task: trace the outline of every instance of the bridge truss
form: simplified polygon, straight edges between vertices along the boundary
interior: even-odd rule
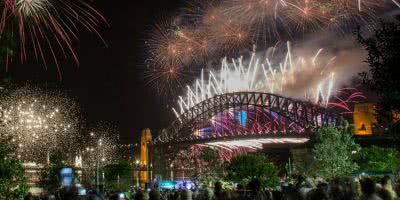
[[[326,108],[310,102],[283,97],[275,94],[256,92],[237,92],[218,95],[197,104],[184,112],[166,129],[151,143],[155,145],[194,144],[200,144],[217,145],[221,142],[227,142],[236,143],[240,146],[240,141],[246,141],[250,144],[253,142],[276,143],[300,143],[307,142],[311,135],[319,128],[339,124],[339,115],[332,111]]]

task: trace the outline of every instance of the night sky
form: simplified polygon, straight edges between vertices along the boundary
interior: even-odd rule
[[[83,31],[79,33],[80,40],[75,42],[74,46],[80,61],[80,66],[76,65],[72,58],[65,59],[59,58],[63,72],[61,82],[58,77],[56,68],[50,64],[46,71],[43,65],[30,62],[23,64],[13,64],[7,74],[0,74],[11,83],[27,83],[50,89],[55,88],[64,91],[77,100],[80,105],[88,126],[93,125],[100,121],[110,122],[116,126],[121,133],[121,143],[132,143],[138,141],[140,130],[147,127],[155,131],[167,127],[173,118],[171,109],[167,107],[167,101],[164,97],[160,97],[150,86],[146,86],[146,82],[143,78],[144,61],[146,56],[144,49],[144,43],[151,29],[151,25],[161,17],[170,16],[177,12],[184,2],[176,0],[157,1],[153,0],[95,0],[94,5],[107,19],[111,27],[105,26],[99,30],[107,43],[108,48],[93,34]]]
[[[121,133],[121,143],[128,143],[138,142],[141,128],[149,128],[153,130],[153,134],[162,128],[166,128],[174,118],[172,111],[167,106],[173,100],[158,96],[154,89],[146,85],[143,68],[145,68],[144,62],[146,58],[144,43],[149,36],[152,25],[161,18],[174,16],[184,4],[184,0],[95,0],[93,4],[108,20],[110,27],[106,25],[99,29],[107,44],[108,48],[93,34],[82,31],[78,33],[80,39],[73,44],[80,61],[79,67],[71,58],[64,59],[59,55],[63,81],[59,80],[55,66],[50,63],[46,71],[43,65],[35,63],[33,57],[26,64],[17,64],[17,62],[10,66],[9,72],[5,74],[1,73],[2,79],[12,83],[23,84],[27,83],[50,89],[56,88],[66,92],[80,104],[83,115],[86,119],[87,126],[93,126],[98,122],[109,122],[115,125]]]

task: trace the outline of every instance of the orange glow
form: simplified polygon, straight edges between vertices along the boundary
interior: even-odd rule
[[[353,115],[354,119],[355,131],[355,135],[371,135],[373,134],[372,125],[377,123],[376,116],[375,107],[373,104],[369,103],[359,103],[361,104],[356,104],[354,108],[354,113]]]
[[[150,129],[143,129],[141,133],[141,141],[140,160],[140,178],[139,176],[140,183],[140,187],[144,188],[147,180],[147,172],[146,170],[148,162],[148,147],[147,149],[148,142],[150,142],[152,138],[151,134]]]

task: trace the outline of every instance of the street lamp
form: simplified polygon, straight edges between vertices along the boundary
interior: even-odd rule
[[[151,162],[150,164],[150,181],[154,180],[153,179],[153,166]]]
[[[96,175],[97,189],[98,193],[100,191],[99,188],[99,167],[100,163],[99,160],[99,156],[96,152],[97,157],[96,155],[96,159],[97,164],[96,171]],[[101,149],[102,143],[102,139],[100,138],[98,142],[99,146],[98,144],[97,149],[98,151],[100,147]],[[90,150],[93,151],[93,148]],[[102,160],[103,162],[104,157]]]
[[[171,169],[170,174],[171,180],[173,180],[173,164],[170,164],[170,171]]]
[[[140,170],[138,168],[139,164],[139,160],[136,160],[135,163],[135,165],[136,163],[135,168],[138,169],[137,171],[137,175],[136,182],[137,180],[136,186],[139,187],[139,172]]]

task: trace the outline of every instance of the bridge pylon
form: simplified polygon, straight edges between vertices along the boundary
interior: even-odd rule
[[[149,181],[148,179],[149,155],[148,148],[148,144],[152,139],[152,137],[150,129],[146,128],[147,129],[142,129],[141,134],[141,139],[140,158],[140,164],[139,162],[140,170],[139,179],[140,183],[140,187],[144,188]]]

